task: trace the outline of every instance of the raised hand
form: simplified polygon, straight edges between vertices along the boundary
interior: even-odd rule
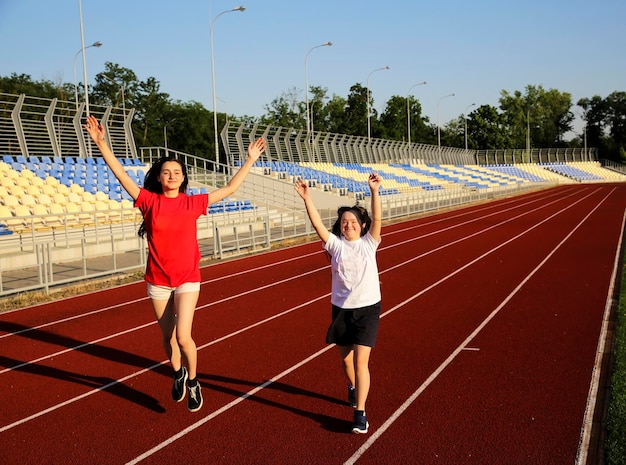
[[[371,190],[373,191],[377,191],[379,187],[380,187],[382,183],[382,179],[380,175],[374,172],[372,173],[371,173],[368,179],[368,184]]]
[[[248,157],[255,161],[258,159],[262,152],[266,150],[267,144],[265,138],[259,138],[249,144],[248,151]]]
[[[298,194],[299,194],[302,199],[306,199],[309,195],[309,187],[307,182],[303,180],[299,180],[294,183],[294,188]]]
[[[87,130],[93,141],[97,144],[105,139],[105,128],[92,114],[87,117],[86,123],[82,127]]]

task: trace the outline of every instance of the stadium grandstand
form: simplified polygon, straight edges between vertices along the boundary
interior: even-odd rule
[[[598,160],[596,149],[550,149],[479,151],[376,139],[346,135],[249,124],[227,124],[220,135],[227,159],[225,164],[161,147],[136,147],[132,135],[133,110],[91,105],[89,111],[107,126],[108,142],[129,173],[140,186],[152,162],[167,154],[179,156],[189,169],[189,194],[209,192],[228,181],[233,168],[242,163],[249,141],[262,136],[268,140],[268,148],[235,196],[212,206],[198,221],[198,235],[202,256],[209,259],[267,249],[275,242],[307,235],[312,232],[299,198],[292,187],[295,180],[306,180],[313,189],[314,198],[329,228],[339,206],[366,200],[369,193],[366,176],[374,170],[383,177],[382,199],[385,220],[566,183],[625,182],[626,178],[620,167]],[[93,150],[81,125],[87,113],[84,104],[0,93],[0,296],[39,288],[47,292],[54,286],[88,278],[95,278],[142,270],[146,260],[146,242],[136,234],[142,218],[97,151]]]

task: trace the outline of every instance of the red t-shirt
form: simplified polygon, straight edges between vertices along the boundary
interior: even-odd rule
[[[176,198],[169,198],[161,194],[156,194],[142,188],[134,204],[141,211],[144,219],[149,252],[145,277],[146,281],[152,284],[176,287],[187,282],[200,282],[199,262],[201,257],[197,239],[197,226],[196,222],[200,215],[206,214],[208,205],[208,194],[202,194],[189,196],[180,192]]]

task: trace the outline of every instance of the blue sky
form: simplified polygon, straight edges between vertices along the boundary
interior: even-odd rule
[[[412,88],[411,94],[422,103],[423,113],[434,123],[444,124],[464,113],[471,103],[497,105],[502,90],[523,92],[528,84],[571,93],[574,105],[580,97],[605,96],[614,91],[626,91],[626,32],[622,26],[626,17],[626,0],[528,0],[521,2],[498,0],[379,1],[319,0],[309,2],[280,0],[82,0],[85,46],[101,40],[104,46],[85,50],[89,82],[109,61],[133,70],[141,81],[153,76],[173,100],[201,102],[207,109],[212,109],[210,24],[219,13],[243,4],[247,11],[222,14],[213,24],[217,109],[230,114],[260,116],[272,100],[295,87],[305,100],[305,57],[311,48],[331,40],[334,46],[315,49],[308,56],[308,84],[326,87],[329,95],[348,96],[350,87],[357,82],[369,86],[379,113],[392,95],[406,96],[413,85],[426,80],[429,84]],[[79,0],[0,0],[0,75],[29,74],[31,78],[73,83],[74,57],[81,47]],[[81,56],[76,60],[78,81],[83,79]],[[387,65],[390,70],[372,72]],[[453,92],[455,97],[440,99]]]

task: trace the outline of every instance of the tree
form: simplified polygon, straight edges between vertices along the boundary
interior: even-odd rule
[[[261,116],[261,122],[264,124],[290,128],[305,128],[306,124],[304,104],[299,99],[300,92],[297,88],[293,87],[279,97],[273,100],[269,105],[263,106],[268,115]]]
[[[319,86],[311,86],[310,91],[313,97],[309,99],[309,111],[312,130],[322,131],[326,131],[328,120],[328,110],[323,102],[327,99],[327,88]],[[304,105],[306,106],[306,100]],[[305,109],[305,115],[306,113],[306,108]]]
[[[96,83],[91,89],[91,93],[94,103],[102,105],[110,105],[117,107],[136,108],[136,104],[138,89],[140,84],[135,73],[131,70],[110,62],[106,62],[104,71],[96,75],[95,79]]]
[[[612,160],[622,162],[626,161],[626,92],[613,92],[604,99],[597,95],[591,98],[583,98],[578,101],[578,105],[583,108],[586,127],[587,147],[598,147],[602,157]]]
[[[342,97],[334,95],[331,99],[325,106],[326,119],[325,124],[326,131],[334,133],[341,133],[344,127],[346,127],[346,114],[345,110],[347,105],[347,100]]]
[[[347,99],[345,109],[345,117],[343,122],[343,126],[339,128],[342,133],[353,135],[367,136],[367,89],[357,82],[350,88],[350,92]],[[375,116],[369,120],[375,119]],[[370,108],[372,107],[370,100]]]
[[[528,85],[524,96],[519,90],[511,94],[505,90],[501,90],[500,108],[504,115],[513,147],[526,147],[528,136],[531,147],[554,147],[563,145],[563,135],[570,130],[574,116],[570,110],[571,106],[571,95],[567,93],[562,93],[554,89],[545,92],[542,86],[536,86]]]
[[[393,140],[407,140],[407,99],[399,96],[392,96],[388,101],[384,110],[380,117],[380,137]],[[416,123],[416,120],[412,118],[412,122]],[[419,108],[419,104],[417,104],[418,110]]]
[[[482,105],[469,114],[467,123],[468,139],[468,148],[477,149],[500,149],[512,147],[511,142],[510,134],[506,124],[506,120],[502,114],[498,112],[498,109],[489,105]]]

